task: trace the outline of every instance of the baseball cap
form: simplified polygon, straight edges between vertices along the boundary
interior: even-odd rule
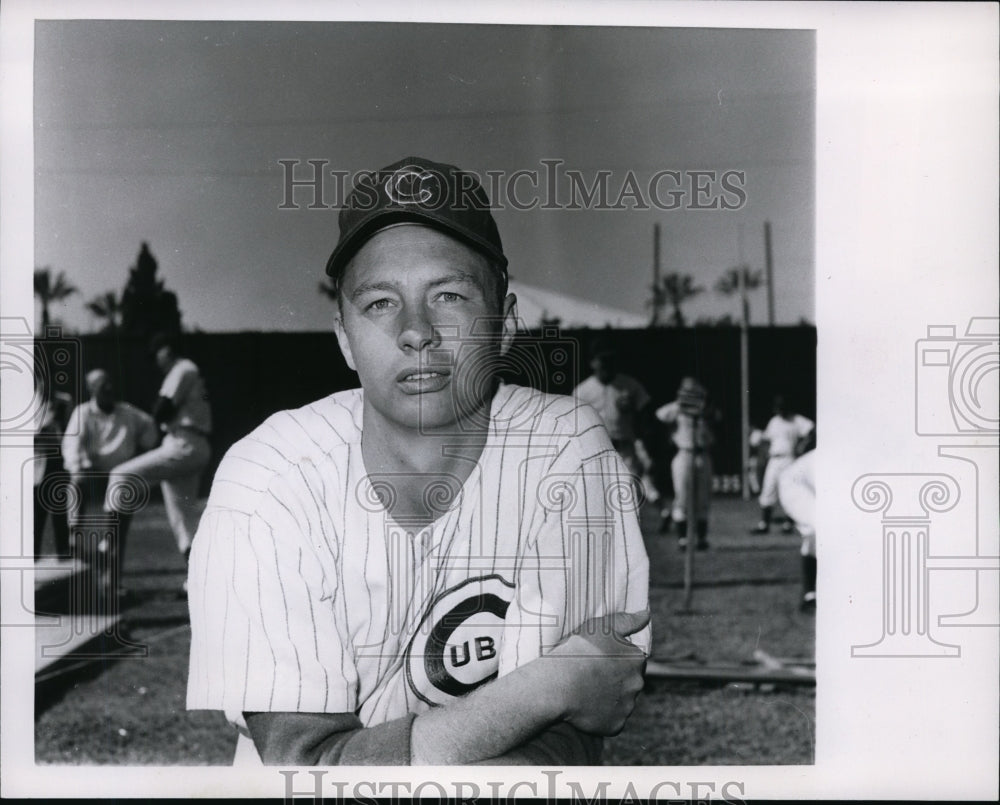
[[[339,214],[340,238],[326,265],[326,274],[338,281],[347,263],[368,239],[381,229],[395,223],[411,222],[428,225],[455,237],[490,258],[501,270],[506,280],[507,259],[504,255],[499,232],[490,210],[489,200],[477,176],[452,165],[434,162],[420,157],[408,157],[377,171],[362,174],[348,196]]]

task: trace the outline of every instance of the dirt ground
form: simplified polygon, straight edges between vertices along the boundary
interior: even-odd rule
[[[186,601],[179,593],[184,573],[160,504],[153,503],[133,520],[124,580],[135,596],[125,612],[129,639],[146,647],[145,656],[122,656],[71,667],[36,684],[36,759],[39,764],[208,765],[230,764],[236,735],[219,712],[186,712],[184,704],[190,634]],[[754,503],[721,496],[713,502],[710,551],[696,554],[691,612],[683,612],[683,555],[672,538],[657,535],[658,518],[655,507],[646,506],[641,517],[651,564],[650,595],[654,634],[653,659],[702,667],[752,663],[755,648],[776,657],[812,660],[814,653],[814,617],[799,612],[799,539],[793,535],[749,536],[748,529],[757,520]],[[814,762],[814,688],[694,683],[650,678],[628,725],[621,735],[605,744],[606,765],[713,765],[806,764]]]

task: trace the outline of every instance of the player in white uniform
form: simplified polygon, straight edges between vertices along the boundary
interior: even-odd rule
[[[636,484],[637,493],[651,500],[658,498],[659,494],[650,477],[651,460],[647,446],[640,439],[646,438],[650,431],[650,396],[641,383],[633,377],[618,371],[618,359],[615,350],[603,340],[598,340],[591,348],[591,374],[574,389],[573,396],[594,407],[607,429],[613,445],[622,457]]]
[[[815,448],[800,456],[781,475],[778,482],[780,503],[785,512],[793,519],[802,539],[801,547],[803,594],[800,607],[804,612],[815,611],[816,602],[816,580],[817,574],[815,512]]]
[[[770,528],[774,505],[778,502],[778,480],[784,470],[802,453],[815,424],[806,417],[791,412],[787,408],[783,397],[777,396],[774,401],[774,415],[769,421],[761,437],[767,442],[768,458],[764,473],[759,501],[761,512],[760,522],[751,530],[755,534],[767,534]]]
[[[140,453],[152,449],[158,440],[158,434],[153,417],[127,402],[116,400],[110,376],[104,369],[94,369],[85,376],[90,399],[74,409],[62,441],[63,461],[78,494],[70,496],[68,515],[71,532],[79,532],[82,516],[94,507],[103,505],[111,470]],[[113,585],[121,594],[120,579],[126,541],[131,517],[127,512],[119,515],[115,531],[115,544],[102,544],[94,547],[111,554],[111,563],[99,581],[99,588],[104,592],[110,592]],[[81,535],[76,533],[78,550]]]
[[[302,765],[517,763],[595,763],[602,735],[619,731],[635,703],[650,637],[647,622],[648,567],[627,472],[594,411],[571,399],[497,382],[479,368],[495,364],[514,336],[515,299],[506,293],[506,262],[484,192],[468,173],[414,157],[383,169],[355,188],[340,216],[341,238],[327,268],[340,288],[336,332],[346,358],[363,386],[272,417],[229,451],[220,466],[192,551],[189,576],[192,638],[187,707],[223,710],[240,731],[237,760]]]
[[[197,496],[201,475],[209,461],[211,450],[209,441],[212,425],[211,412],[204,382],[196,365],[178,354],[176,338],[162,334],[154,337],[151,348],[164,377],[152,415],[165,433],[161,446],[114,467],[108,487],[107,507],[120,512],[130,481],[129,476],[137,476],[148,482],[160,482],[168,520],[180,552],[186,556],[189,552],[198,519]]]
[[[679,387],[677,399],[657,409],[655,416],[671,429],[671,437],[677,451],[671,463],[674,498],[672,509],[663,513],[664,526],[668,529],[672,520],[681,548],[687,545],[688,494],[693,482],[697,540],[697,548],[702,551],[708,548],[707,537],[712,478],[712,464],[710,450],[714,442],[713,426],[717,413],[707,407],[707,393],[698,381],[691,377],[684,377]]]

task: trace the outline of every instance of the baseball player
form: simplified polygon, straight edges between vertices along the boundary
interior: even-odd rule
[[[126,497],[118,487],[132,483],[130,476],[136,476],[148,482],[160,482],[168,520],[180,552],[186,557],[189,553],[198,518],[197,496],[201,475],[210,458],[211,411],[204,382],[196,365],[190,360],[179,355],[176,336],[159,334],[152,339],[151,350],[164,377],[153,411],[153,417],[165,435],[160,446],[115,467],[109,480],[106,506],[111,510],[121,512],[120,502]]]
[[[35,433],[34,437],[33,486],[34,533],[34,556],[36,561],[40,558],[46,521],[51,517],[56,555],[68,556],[71,548],[66,506],[68,496],[62,490],[64,468],[59,445],[66,428],[73,403],[69,395],[52,387],[45,371],[40,370],[35,372],[35,397],[39,402],[34,412]]]
[[[648,648],[648,564],[634,508],[619,504],[630,477],[594,411],[574,400],[496,381],[488,370],[509,347],[515,331],[515,298],[507,293],[507,262],[485,193],[473,173],[412,157],[360,178],[340,214],[340,238],[326,268],[340,291],[335,331],[348,364],[358,373],[362,388],[337,393],[296,410],[279,412],[231,448],[221,463],[193,547],[189,571],[192,638],[187,707],[222,710],[239,731],[236,762],[307,765],[518,763],[596,763],[602,736],[619,731],[634,705]]]
[[[805,453],[793,462],[781,475],[778,482],[779,497],[782,508],[793,519],[798,530],[802,537],[801,554],[802,558],[802,577],[803,593],[799,608],[804,612],[814,612],[816,605],[816,589],[817,567],[815,533],[815,448]]]
[[[617,354],[606,341],[598,340],[591,349],[591,374],[574,389],[573,394],[576,398],[590,405],[596,410],[607,429],[613,445],[622,457],[628,469],[638,481],[646,474],[646,469],[637,449],[636,441],[644,427],[651,397],[641,383],[629,375],[619,372]]]
[[[94,506],[103,504],[111,470],[139,453],[152,449],[158,440],[158,433],[152,416],[128,403],[117,400],[110,377],[106,371],[98,368],[88,373],[85,380],[91,398],[74,409],[62,442],[62,454],[65,467],[78,494],[71,497],[68,513],[71,532],[77,532],[81,515]],[[121,598],[125,590],[119,585],[127,534],[131,518],[129,514],[120,514],[116,528],[117,545],[97,545],[99,550],[111,553],[112,563],[99,581],[101,592],[111,592],[113,578],[115,588]]]
[[[750,449],[746,471],[746,482],[751,493],[755,496],[760,496],[763,472],[767,462],[767,444],[765,440],[763,431],[758,428],[753,428],[750,432],[748,441]]]
[[[764,430],[762,439],[767,443],[767,463],[765,467],[759,500],[761,515],[760,522],[751,530],[752,534],[765,534],[769,532],[773,513],[773,507],[778,501],[778,480],[782,472],[803,452],[814,427],[814,423],[807,418],[789,411],[783,397],[779,395],[775,397],[773,405],[774,414]]]
[[[693,377],[685,377],[681,382],[675,400],[656,410],[656,418],[671,429],[671,437],[677,451],[670,465],[675,495],[671,510],[663,513],[664,524],[668,529],[672,521],[682,549],[687,546],[687,521],[689,506],[688,494],[693,488],[694,494],[693,506],[696,517],[697,549],[704,550],[708,548],[707,533],[712,477],[712,466],[710,450],[714,442],[711,420],[717,419],[717,412],[707,407],[707,394],[703,386]]]

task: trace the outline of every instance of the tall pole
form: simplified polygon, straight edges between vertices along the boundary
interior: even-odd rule
[[[744,262],[743,245],[743,228],[741,223],[738,230],[739,267],[738,271],[742,312],[740,327],[740,371],[741,393],[741,487],[743,500],[750,500],[750,492],[747,475],[749,464],[749,379],[748,356],[748,327],[747,268]]]
[[[768,305],[768,323],[772,328],[775,324],[774,291],[772,250],[771,229],[770,222],[765,220],[764,227],[765,253],[766,277]]]
[[[653,283],[652,310],[651,326],[655,326],[659,324],[660,299],[660,292],[659,288],[660,278],[660,228],[659,223],[654,223],[653,246]]]

